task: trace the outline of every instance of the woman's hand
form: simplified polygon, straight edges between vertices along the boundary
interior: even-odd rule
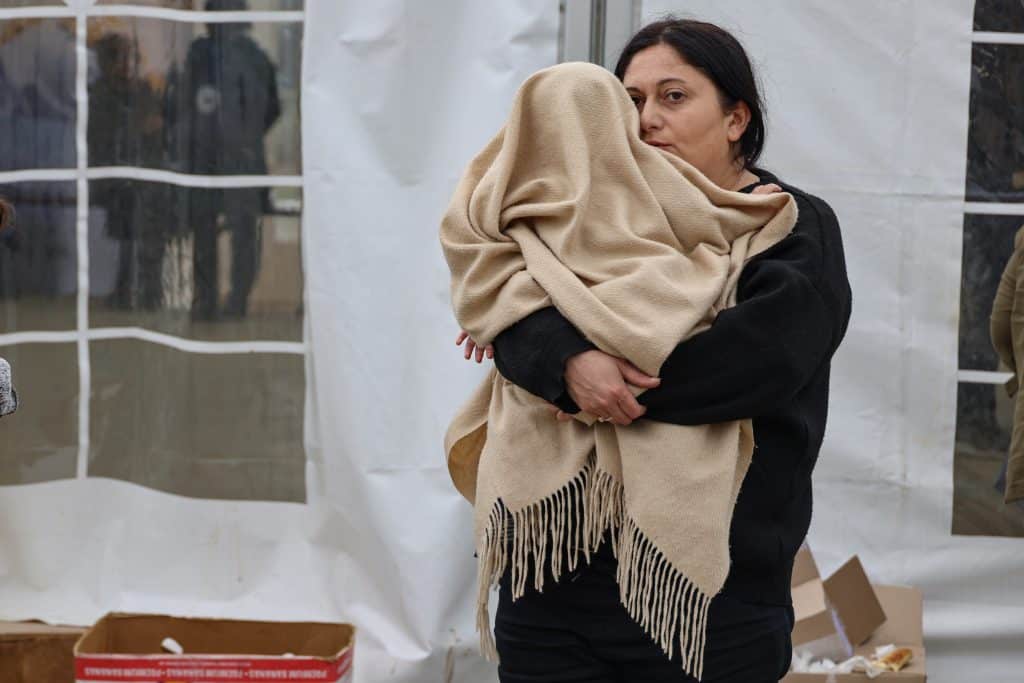
[[[493,359],[494,356],[493,345],[489,344],[485,347],[480,347],[474,340],[469,337],[468,332],[462,329],[455,342],[457,346],[461,345],[464,341],[468,341],[465,348],[464,359],[469,360],[474,353],[476,354],[476,362],[481,363],[485,354],[488,359]]]
[[[637,401],[627,384],[646,389],[657,387],[660,383],[660,379],[645,374],[630,362],[605,353],[599,350],[590,350],[571,357],[566,363],[565,376],[566,387],[571,397],[582,410],[600,418],[605,418],[617,425],[626,426],[646,412],[646,408]],[[561,420],[572,419],[566,414],[558,410],[555,415]]]
[[[767,183],[769,184],[759,185],[752,190],[750,194],[768,194],[782,192],[782,188],[778,185],[774,183]]]

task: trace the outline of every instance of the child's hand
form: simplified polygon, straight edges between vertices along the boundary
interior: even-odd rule
[[[464,358],[468,361],[475,352],[477,363],[481,363],[485,354],[488,359],[493,359],[494,355],[493,349],[493,345],[489,344],[485,347],[481,347],[472,339],[471,339],[466,331],[462,330],[458,336],[455,343],[458,346],[467,341],[465,349]]]
[[[765,194],[778,193],[783,191],[779,185],[772,183],[768,183],[770,184],[760,185],[754,188],[751,192],[751,194]]]

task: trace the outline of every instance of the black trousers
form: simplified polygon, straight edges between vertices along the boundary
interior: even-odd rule
[[[606,543],[588,566],[586,562],[554,584],[549,577],[542,594],[529,589],[519,600],[512,602],[508,573],[501,582],[496,618],[495,635],[500,661],[498,672],[501,683],[687,683],[697,680],[683,672],[678,654],[670,661],[657,645],[631,618],[620,602],[615,578],[616,562]],[[711,600],[702,683],[775,683],[787,673],[792,655],[791,632],[793,625],[793,607],[746,603],[722,594]]]
[[[260,265],[261,243],[262,200],[259,188],[242,188],[230,190],[203,189],[193,190],[191,211],[194,233],[193,257],[194,281],[193,314],[198,318],[211,319],[218,315],[219,263],[217,245],[220,218],[223,214],[223,227],[231,233],[231,288],[223,311],[225,315],[241,317],[246,315],[249,296],[257,278]]]

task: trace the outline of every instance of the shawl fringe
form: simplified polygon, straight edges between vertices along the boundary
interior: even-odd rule
[[[621,601],[628,613],[671,659],[679,647],[684,671],[700,680],[702,676],[708,612],[711,597],[670,564],[663,554],[626,513],[624,490],[621,483],[597,467],[593,455],[578,475],[552,494],[518,511],[511,512],[500,499],[493,505],[482,537],[484,546],[478,549],[478,582],[477,627],[482,655],[493,662],[498,660],[488,607],[490,592],[510,567],[512,599],[517,601],[525,593],[531,565],[533,569],[533,589],[543,592],[547,565],[556,582],[563,576],[563,569],[574,571],[581,553],[588,563],[608,531],[618,565],[617,576]]]

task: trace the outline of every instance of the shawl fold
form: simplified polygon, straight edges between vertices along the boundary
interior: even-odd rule
[[[736,287],[744,262],[782,240],[796,224],[796,204],[788,194],[753,195],[724,191],[682,160],[640,140],[637,110],[619,81],[603,68],[586,63],[567,63],[536,72],[519,88],[507,123],[467,167],[441,223],[440,239],[451,273],[451,298],[458,322],[480,346],[535,310],[554,305],[602,351],[628,360],[653,376],[677,344],[710,326],[718,312],[735,303]],[[754,448],[750,420],[687,427],[642,420],[623,428],[582,413],[569,423],[553,420],[545,401],[508,382],[493,369],[454,417],[444,441],[454,486],[474,505],[479,588],[477,625],[484,655],[497,658],[488,617],[489,590],[510,570],[514,600],[524,593],[530,575],[534,589],[542,590],[546,567],[556,579],[593,551],[609,532],[617,559],[621,603],[671,659],[678,652],[686,673],[701,678],[708,606],[723,585],[729,569],[728,535],[733,508]]]

